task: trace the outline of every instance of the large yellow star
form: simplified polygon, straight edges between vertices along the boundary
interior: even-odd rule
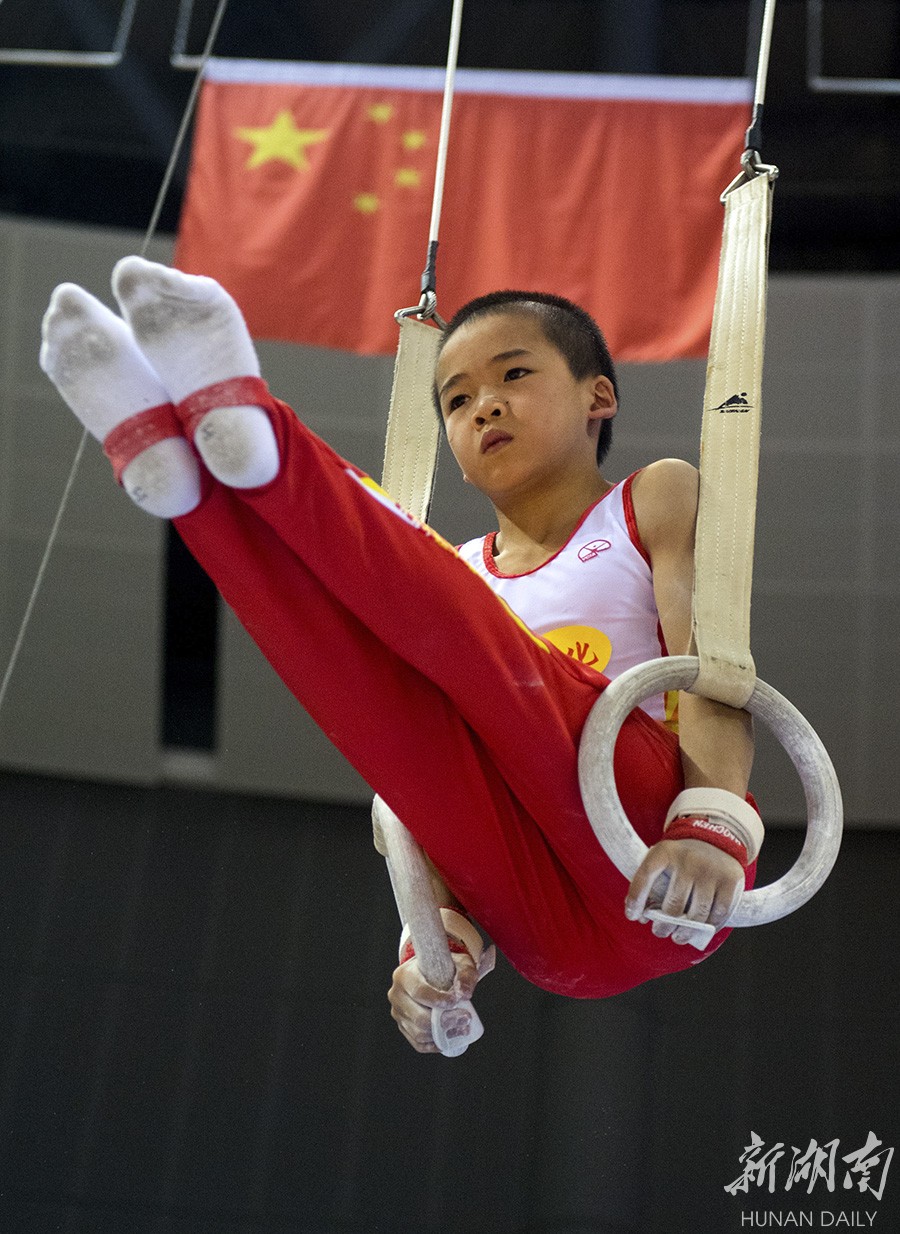
[[[310,165],[306,150],[308,146],[326,141],[330,130],[299,129],[289,111],[283,109],[268,128],[237,128],[234,133],[239,139],[252,143],[255,147],[246,164],[246,169],[253,169],[269,161],[280,160],[299,170],[308,170]]]

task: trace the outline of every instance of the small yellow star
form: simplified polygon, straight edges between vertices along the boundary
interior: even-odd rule
[[[378,196],[372,193],[361,193],[356,196],[353,203],[355,209],[364,214],[374,214],[379,209],[380,203]]]
[[[415,188],[420,186],[421,181],[421,174],[418,170],[409,168],[400,168],[395,173],[395,184],[399,187]]]
[[[329,130],[299,129],[289,111],[283,109],[268,128],[239,128],[234,131],[239,140],[250,142],[255,147],[246,164],[246,169],[253,169],[269,161],[277,160],[285,162],[298,170],[308,170],[310,166],[306,147],[325,141],[329,135]]]
[[[409,130],[402,135],[402,142],[405,149],[411,151],[415,151],[420,149],[426,144],[427,138],[424,132],[417,130]]]
[[[370,119],[379,124],[385,124],[391,119],[394,113],[393,105],[386,103],[372,105],[368,110],[368,115]]]

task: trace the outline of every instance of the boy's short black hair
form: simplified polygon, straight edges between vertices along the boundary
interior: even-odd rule
[[[460,327],[473,320],[504,312],[515,312],[532,317],[539,325],[546,338],[562,355],[576,380],[600,374],[608,377],[618,400],[618,385],[614,365],[604,336],[593,318],[580,306],[562,297],[548,293],[504,290],[480,296],[463,305],[446,325],[440,349]],[[606,419],[601,422],[597,445],[597,461],[600,466],[610,449],[612,434],[612,419]]]

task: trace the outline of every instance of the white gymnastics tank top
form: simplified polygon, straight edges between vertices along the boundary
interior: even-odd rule
[[[457,551],[530,629],[585,665],[613,678],[630,667],[667,654],[655,601],[649,558],[641,542],[633,510],[631,491],[634,475],[615,486],[585,512],[566,544],[544,564],[521,575],[503,575],[496,567],[493,556],[495,533],[465,543]],[[674,728],[677,694],[653,696],[641,705],[648,714]]]

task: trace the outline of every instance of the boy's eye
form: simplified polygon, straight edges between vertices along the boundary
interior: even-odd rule
[[[516,380],[521,377],[529,374],[531,370],[520,366],[518,366],[507,370],[504,380]]]
[[[463,394],[456,394],[447,402],[447,411],[450,412],[455,410],[462,406],[465,401],[466,396]]]

